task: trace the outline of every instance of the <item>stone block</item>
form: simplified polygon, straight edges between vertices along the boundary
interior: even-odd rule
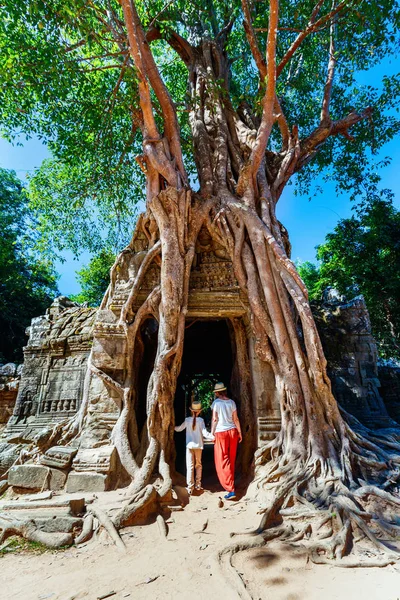
[[[93,347],[92,360],[94,365],[105,370],[109,369],[112,370],[123,370],[125,367],[125,355],[126,351],[125,344],[125,339],[121,337],[114,338],[112,337],[101,337],[98,333],[93,342]]]
[[[8,481],[9,485],[14,487],[31,490],[36,490],[49,489],[55,491],[63,489],[67,476],[65,472],[58,469],[52,469],[46,466],[30,464],[24,465],[17,465],[11,468],[8,477]]]
[[[7,363],[7,364],[0,366],[0,376],[5,377],[14,377],[16,374],[17,369],[17,365],[13,363]]]
[[[59,469],[50,468],[50,473],[48,489],[54,491],[58,491],[63,489],[65,485],[67,478],[67,472]]]
[[[81,448],[73,461],[73,467],[75,471],[81,472],[85,472],[89,471],[93,472],[106,474],[111,472],[115,469],[117,453],[115,447],[111,445],[106,445],[95,448]]]
[[[67,493],[82,492],[99,492],[107,490],[107,476],[99,473],[87,472],[74,472],[74,471],[69,474],[67,482],[67,487],[66,489]]]
[[[4,474],[16,461],[24,445],[18,444],[18,440],[16,443],[10,443],[8,442],[0,443],[0,475]]]
[[[73,457],[77,454],[77,448],[58,446],[56,446],[49,449],[41,458],[40,462],[44,465],[60,469],[65,469],[71,466]]]
[[[64,515],[53,515],[52,518],[47,517],[40,517],[34,519],[35,524],[40,530],[48,533],[59,532],[63,532],[68,533],[72,532],[76,528],[82,527],[82,519],[77,517],[70,516]]]

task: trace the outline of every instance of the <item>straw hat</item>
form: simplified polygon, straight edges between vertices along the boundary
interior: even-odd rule
[[[190,410],[194,412],[197,412],[202,410],[202,407],[201,402],[197,401],[192,401],[191,405]]]
[[[223,382],[219,382],[215,384],[214,389],[214,393],[217,392],[221,392],[226,390],[227,389]]]

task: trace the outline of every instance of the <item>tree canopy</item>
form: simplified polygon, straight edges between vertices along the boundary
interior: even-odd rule
[[[32,318],[44,313],[57,293],[57,277],[49,261],[42,258],[35,249],[35,221],[28,207],[28,200],[23,186],[14,172],[0,169],[0,335],[0,361],[20,360],[22,356],[22,348],[26,343],[25,329],[29,326]]]
[[[3,18],[0,27],[0,112],[1,134],[12,140],[18,135],[37,136],[48,144],[53,156],[34,175],[30,183],[33,208],[41,210],[40,229],[58,249],[70,248],[77,253],[84,248],[96,252],[106,244],[120,248],[131,233],[137,203],[143,198],[144,175],[136,159],[140,162],[142,134],[138,92],[138,75],[130,56],[121,5],[116,0],[66,0],[25,2],[6,0],[2,5]],[[303,0],[299,2],[281,1],[277,41],[277,96],[289,130],[297,127],[304,147],[319,124],[331,48],[336,68],[331,90],[330,111],[332,120],[367,111],[366,118],[359,122],[355,137],[340,127],[303,161],[297,180],[298,191],[307,192],[316,176],[334,179],[338,188],[354,195],[364,193],[366,179],[377,179],[376,166],[382,160],[374,157],[382,146],[399,131],[399,121],[394,112],[400,92],[400,79],[398,74],[367,85],[360,84],[358,74],[377,65],[398,49],[399,3],[394,0],[373,1],[347,0],[336,3]],[[185,166],[192,181],[197,177],[188,113],[190,102],[187,92],[188,71],[185,62],[185,40],[195,47],[202,37],[218,38],[222,42],[230,64],[229,90],[232,104],[260,116],[265,79],[260,83],[258,67],[249,50],[249,40],[256,40],[260,48],[265,47],[269,16],[269,2],[207,0],[204,4],[186,0],[140,2],[136,3],[154,59],[176,107]],[[269,149],[280,151],[283,129],[275,125],[269,143]],[[153,95],[156,121],[161,122],[161,113],[157,98]]]
[[[318,266],[308,262],[299,266],[299,271],[309,290],[311,298],[320,298],[323,290],[328,286],[333,286],[349,298],[363,293],[370,315],[373,332],[377,340],[380,354],[386,358],[400,358],[400,309],[398,301],[400,297],[400,213],[388,198],[376,198],[373,202],[360,210],[351,218],[341,220],[332,233],[328,234],[324,243],[317,248]]]

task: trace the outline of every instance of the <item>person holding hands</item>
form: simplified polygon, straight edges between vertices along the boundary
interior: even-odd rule
[[[213,412],[211,434],[215,436],[214,456],[217,475],[221,485],[227,493],[224,498],[228,500],[232,500],[236,498],[234,477],[237,448],[238,443],[242,441],[242,433],[235,402],[227,397],[225,385],[221,382],[214,385],[215,399],[211,407]]]
[[[193,494],[193,490],[202,491],[201,478],[202,480],[202,454],[204,443],[203,438],[214,441],[214,435],[210,434],[207,430],[203,419],[199,416],[201,412],[202,408],[201,402],[196,401],[192,401],[190,409],[192,415],[186,418],[182,424],[175,427],[175,431],[180,432],[186,429],[186,458],[187,480],[187,490],[189,495]]]

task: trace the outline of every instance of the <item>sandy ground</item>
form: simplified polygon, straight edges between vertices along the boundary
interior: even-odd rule
[[[219,566],[215,559],[216,551],[231,541],[229,535],[232,530],[244,530],[258,523],[255,504],[247,504],[242,500],[218,506],[218,499],[222,494],[217,491],[206,491],[199,496],[192,497],[184,510],[172,514],[168,524],[169,530],[167,541],[161,537],[157,523],[125,529],[122,534],[128,550],[125,555],[118,552],[105,532],[100,538],[78,548],[35,555],[26,553],[5,555],[0,560],[0,600],[95,600],[112,592],[111,600],[134,599],[153,599],[190,600],[218,598],[232,600],[240,598],[231,585],[232,572]],[[391,566],[381,569],[348,569],[313,565],[307,562],[304,551],[272,542],[265,547],[241,553],[235,556],[233,564],[244,580],[254,600],[334,600],[338,599],[367,600],[400,600],[400,566]],[[121,492],[113,492],[99,499],[111,506],[121,501]],[[201,530],[206,521],[208,525],[203,533],[194,533]]]

